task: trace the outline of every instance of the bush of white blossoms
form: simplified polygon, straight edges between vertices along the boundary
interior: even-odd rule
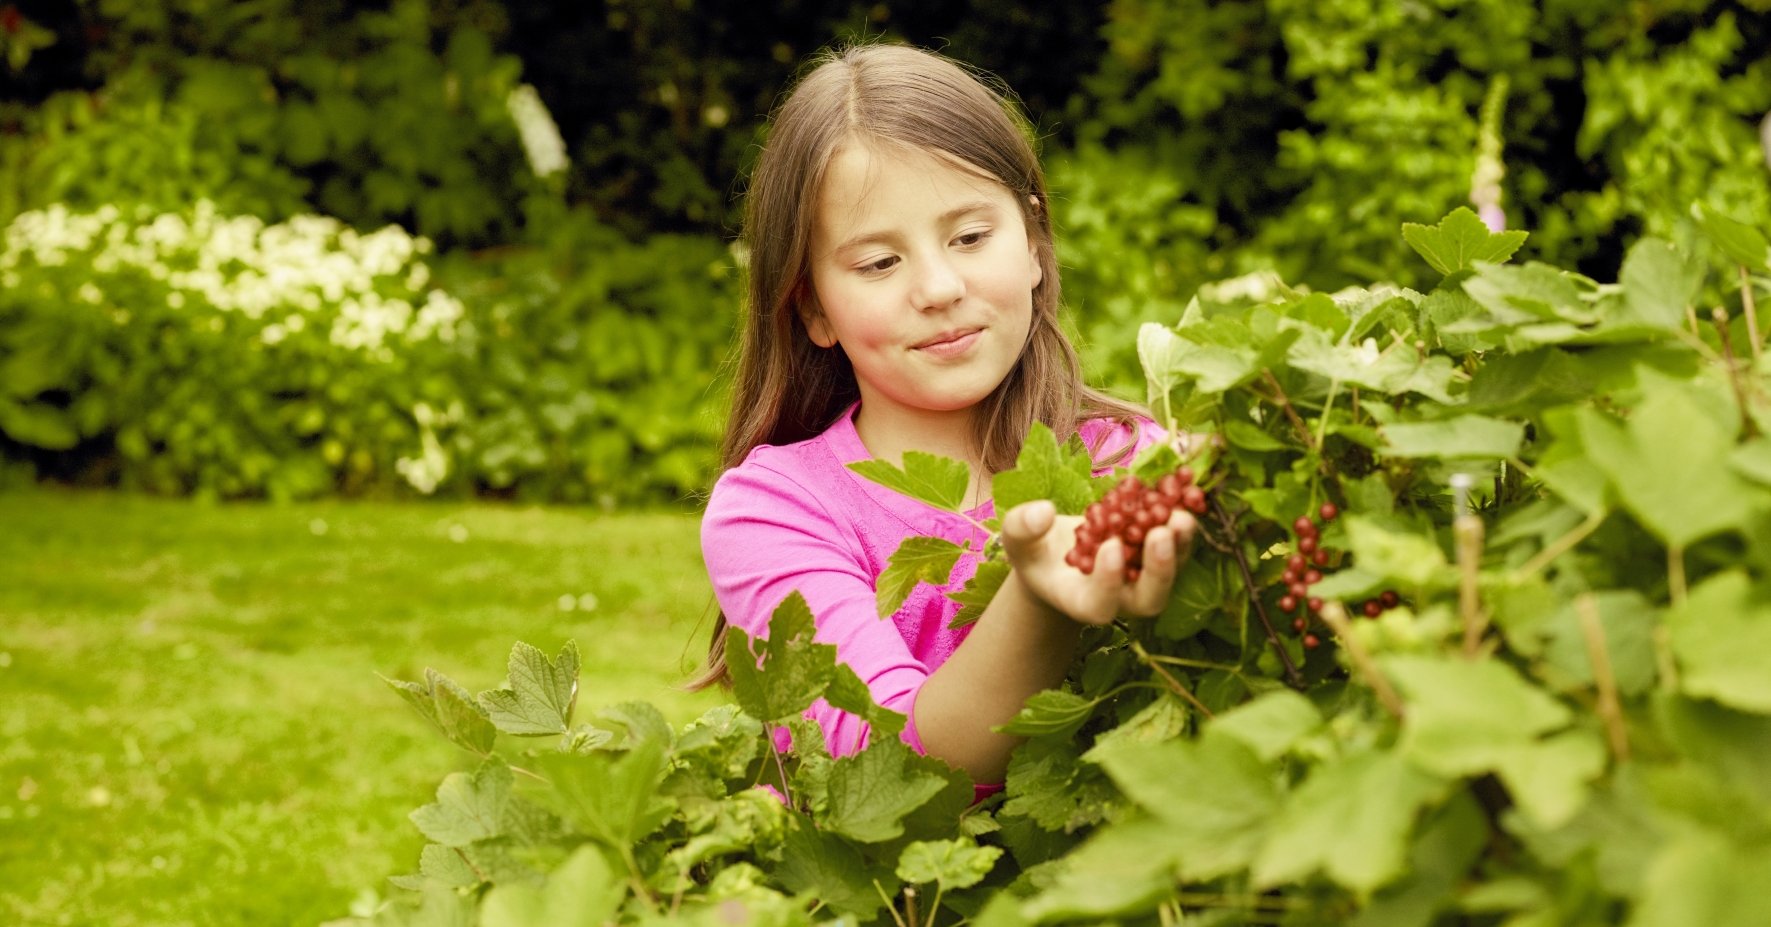
[[[204,201],[184,213],[154,213],[108,207],[80,213],[59,205],[20,214],[5,228],[0,261],[0,438],[26,448],[65,452],[93,439],[114,438],[124,482],[158,490],[295,497],[384,481],[386,464],[419,492],[433,492],[448,474],[448,457],[432,429],[447,425],[453,393],[444,372],[465,311],[459,301],[432,283],[427,259],[432,243],[394,226],[362,234],[331,218],[301,215],[274,225],[252,216],[226,216]]]

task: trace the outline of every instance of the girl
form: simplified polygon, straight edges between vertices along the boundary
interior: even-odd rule
[[[1011,466],[1032,423],[1045,422],[1061,439],[1080,431],[1102,468],[1128,457],[1161,435],[1138,410],[1085,387],[1058,318],[1059,290],[1047,194],[1035,154],[1013,106],[945,57],[911,48],[877,45],[826,56],[777,111],[747,194],[746,236],[751,249],[748,312],[720,476],[701,527],[704,558],[722,611],[703,684],[724,679],[724,623],[764,638],[772,611],[794,590],[803,594],[816,618],[817,636],[867,683],[877,703],[909,715],[903,740],[987,783],[1000,782],[1017,739],[991,730],[1012,718],[1030,695],[1060,683],[1075,654],[1082,625],[1159,613],[1191,542],[1194,522],[1183,511],[1147,536],[1139,579],[1126,583],[1119,541],[1102,546],[1092,575],[1064,564],[1077,519],[1056,517],[1049,502],[1028,503],[1005,514],[1001,535],[1012,572],[981,618],[969,628],[947,628],[958,607],[937,589],[922,585],[888,622],[877,617],[874,584],[902,539],[933,534],[980,549],[984,538],[970,523],[860,478],[844,465],[870,457],[896,462],[910,449],[963,460],[976,476],[966,505],[973,520],[989,519],[988,476]],[[834,756],[862,749],[869,733],[863,721],[821,703],[810,710]],[[977,567],[972,554],[958,566],[947,589],[958,589]]]

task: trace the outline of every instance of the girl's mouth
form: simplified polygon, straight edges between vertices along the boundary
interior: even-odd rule
[[[967,329],[943,333],[935,338],[916,346],[916,350],[939,357],[951,357],[965,353],[977,340],[983,329]]]

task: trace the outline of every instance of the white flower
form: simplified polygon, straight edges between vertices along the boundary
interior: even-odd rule
[[[535,88],[528,84],[522,84],[511,91],[506,101],[508,110],[518,131],[521,142],[532,170],[539,177],[546,177],[565,170],[569,164],[565,144],[557,126]]]

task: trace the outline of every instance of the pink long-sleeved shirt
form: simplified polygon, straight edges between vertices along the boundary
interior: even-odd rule
[[[701,528],[703,555],[719,605],[729,622],[754,637],[765,637],[772,611],[795,589],[805,597],[815,618],[817,642],[836,645],[838,659],[852,668],[867,685],[876,703],[912,718],[901,736],[912,748],[925,753],[914,723],[913,703],[924,681],[954,652],[971,628],[947,628],[960,607],[943,593],[959,589],[976,571],[985,536],[963,517],[934,508],[856,475],[845,464],[871,457],[854,428],[855,405],[817,437],[786,446],[757,446],[740,465],[724,473],[714,487]],[[874,584],[903,539],[920,535],[936,536],[970,545],[945,586],[920,585],[890,619],[878,618]],[[865,747],[870,729],[865,722],[820,700],[806,714],[819,724],[831,754],[842,757]],[[1089,421],[1080,429],[1097,460],[1110,459],[1135,436],[1135,452],[1162,437],[1154,423],[1144,422],[1138,434],[1108,421]],[[989,502],[967,514],[980,523],[993,515]]]

